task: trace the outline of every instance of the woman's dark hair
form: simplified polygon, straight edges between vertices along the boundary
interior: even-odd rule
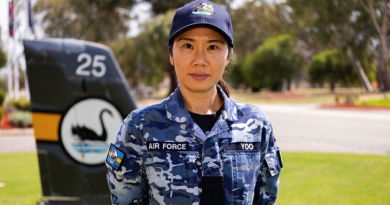
[[[228,97],[230,97],[230,91],[227,84],[222,77],[217,83],[222,89],[227,96]],[[169,44],[168,51],[169,49],[169,53],[172,57],[173,53],[173,41]],[[229,45],[228,52],[228,58],[232,58],[231,57],[233,53],[233,47],[230,47]]]

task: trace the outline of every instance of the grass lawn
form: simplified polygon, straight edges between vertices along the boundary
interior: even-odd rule
[[[0,188],[0,205],[36,205],[41,197],[41,189],[39,173],[37,153],[26,152],[28,153],[0,153],[0,183],[5,183],[5,187]]]
[[[283,153],[283,158],[285,167],[281,175],[280,189],[278,201],[277,205],[354,205],[358,204],[371,205],[386,205],[390,204],[390,156],[359,155],[337,154],[297,153]],[[10,153],[8,154],[0,153],[0,182],[5,183],[6,187],[0,188],[0,205],[34,205],[41,198],[41,191],[38,170],[37,157],[35,153]]]
[[[351,155],[343,154],[329,154],[287,153],[283,155],[285,167],[281,175],[280,190],[280,196],[277,205],[307,205],[311,204],[318,205],[356,205],[360,204],[369,205],[386,205],[390,204],[390,156]]]
[[[385,107],[390,107],[390,99],[381,99],[379,100],[371,100],[359,102],[358,101],[357,105],[374,106]]]

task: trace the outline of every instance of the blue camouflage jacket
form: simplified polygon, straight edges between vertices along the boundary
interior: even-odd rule
[[[212,129],[206,135],[193,120],[187,110],[178,87],[168,98],[155,104],[135,110],[125,119],[118,134],[116,142],[110,146],[106,162],[108,169],[107,178],[113,204],[199,204],[202,191],[201,182],[202,178],[209,176],[218,176],[223,178],[223,184],[224,204],[253,204],[266,205],[275,204],[277,196],[279,183],[279,174],[283,167],[279,148],[276,146],[271,124],[263,113],[258,107],[233,100],[227,97],[221,88],[217,85],[218,89],[224,100],[222,113]]]

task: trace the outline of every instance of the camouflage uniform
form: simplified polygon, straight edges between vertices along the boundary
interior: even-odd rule
[[[134,111],[125,119],[114,145],[125,154],[119,169],[115,170],[106,162],[108,169],[107,177],[113,204],[199,204],[200,196],[202,192],[201,183],[202,177],[209,176],[218,176],[223,177],[224,196],[224,204],[275,204],[277,196],[279,183],[279,174],[283,167],[279,149],[276,145],[272,130],[272,126],[262,111],[257,107],[230,99],[226,95],[218,85],[217,86],[224,100],[224,108],[219,118],[212,129],[206,135],[192,119],[186,108],[178,88],[167,98],[155,104]]]

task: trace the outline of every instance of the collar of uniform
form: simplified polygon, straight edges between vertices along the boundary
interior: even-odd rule
[[[217,88],[220,92],[221,93],[224,100],[224,108],[221,114],[223,118],[228,120],[233,121],[240,119],[244,114],[243,113],[236,104],[233,100],[228,97],[227,96],[224,92],[222,88],[217,84]]]
[[[188,122],[188,119],[190,119],[190,115],[186,107],[178,86],[175,90],[168,98],[165,102],[166,113],[166,117],[171,120],[180,123]],[[222,88],[217,84],[217,88],[220,92],[224,100],[224,108],[221,114],[223,118],[224,119],[228,120],[233,121],[237,120],[243,116],[243,113],[239,108],[234,102],[234,101],[227,97]]]

